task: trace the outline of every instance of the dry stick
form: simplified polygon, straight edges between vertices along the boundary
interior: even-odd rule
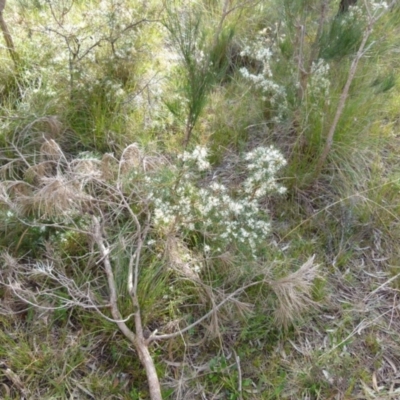
[[[239,400],[243,400],[242,380],[242,374],[240,362],[240,358],[237,354],[235,350],[233,350],[233,351],[235,355],[235,360],[237,365],[238,375],[238,384]]]
[[[216,45],[218,41],[218,37],[221,33],[223,26],[224,21],[226,18],[235,8],[228,10],[228,5],[229,7],[230,0],[225,0],[221,17],[217,28],[214,37],[213,45],[216,46]]]
[[[341,95],[336,113],[332,124],[329,131],[323,151],[319,158],[314,174],[314,181],[318,179],[322,169],[331,150],[334,136],[338,123],[342,115],[346,102],[351,84],[354,78],[360,60],[363,56],[368,39],[372,32],[374,24],[384,13],[384,12],[374,18],[367,7],[367,9],[369,16],[369,20],[367,28],[364,33],[363,38],[357,53],[351,65],[347,81]],[[397,1],[395,0],[390,4],[389,8]]]
[[[298,48],[298,53],[296,57],[297,59],[297,65],[299,86],[297,96],[300,101],[304,99],[309,73],[308,69],[305,69],[304,64],[304,54],[303,54],[305,34],[305,28],[304,23],[299,23],[301,24],[296,24],[296,32],[295,47]]]
[[[311,46],[311,53],[306,64],[304,61],[304,56],[303,51],[305,39],[305,29],[304,24],[297,26],[300,31],[300,40],[298,60],[299,85],[298,96],[299,100],[303,100],[306,92],[309,78],[311,74],[312,66],[313,62],[316,60],[318,53],[319,47],[318,45],[322,35],[325,22],[326,15],[327,9],[327,0],[324,0],[321,4],[320,15],[317,32],[313,42]]]
[[[0,0],[0,27],[3,33],[4,38],[9,52],[14,64],[16,70],[18,70],[19,65],[19,61],[18,54],[16,53],[12,38],[7,26],[7,25],[3,17],[3,11],[5,7],[6,1],[7,0]]]
[[[132,296],[132,300],[134,301],[135,313],[136,335],[132,332],[122,320],[122,317],[117,304],[117,295],[115,281],[112,268],[109,257],[110,249],[105,246],[100,223],[97,218],[93,215],[94,230],[93,237],[99,247],[106,273],[110,292],[110,302],[111,312],[120,330],[125,336],[134,346],[138,353],[140,361],[145,369],[148,382],[151,400],[162,400],[161,391],[159,381],[154,363],[149,351],[141,330],[142,325],[141,321],[139,304],[136,296]],[[138,265],[139,253],[140,250],[138,246],[135,257]]]
[[[142,364],[147,365],[152,365],[154,368],[146,368],[146,372],[150,391],[151,399],[161,399],[161,394],[159,381],[153,360],[148,350],[148,344],[144,337],[143,332],[142,320],[141,316],[139,300],[137,295],[137,291],[139,276],[140,256],[143,244],[150,226],[150,213],[147,214],[147,224],[142,234],[141,231],[141,226],[136,216],[128,205],[124,196],[122,195],[123,201],[128,208],[136,224],[138,232],[138,239],[137,248],[129,263],[128,278],[128,293],[130,294],[134,310],[135,329],[138,345],[140,347],[139,354]]]

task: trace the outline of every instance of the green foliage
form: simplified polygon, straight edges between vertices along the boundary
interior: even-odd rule
[[[118,143],[118,134],[125,128],[120,113],[119,101],[115,89],[109,86],[113,84],[109,81],[93,84],[89,84],[88,89],[83,88],[73,92],[71,100],[68,105],[67,112],[64,116],[77,137],[77,140],[70,149],[71,152],[76,153],[83,150],[94,150],[104,152],[109,148],[110,142],[114,142],[115,147]]]
[[[229,45],[232,41],[234,30],[231,28],[223,31],[222,24],[217,31],[208,32],[203,21],[207,15],[200,6],[192,5],[182,9],[171,3],[167,8],[167,17],[164,24],[171,36],[171,41],[182,59],[182,65],[177,71],[176,84],[186,100],[185,125],[186,125],[184,142],[185,148],[189,143],[193,130],[207,102],[207,97],[215,84],[220,82],[224,77],[229,64],[228,55]]]
[[[355,53],[360,45],[365,27],[365,23],[363,23],[362,16],[352,18],[345,14],[346,15],[336,17],[326,29],[321,36],[319,46],[320,50],[319,57],[328,60],[336,59],[340,60]]]
[[[179,337],[149,347],[167,398],[217,397],[235,399],[329,398],[338,395],[361,398],[391,396],[392,356],[398,353],[398,323],[393,308],[398,280],[400,226],[398,136],[399,121],[398,58],[398,5],[372,25],[372,30],[354,74],[333,137],[333,144],[317,178],[314,173],[342,100],[346,83],[370,21],[367,7],[374,17],[384,11],[384,2],[369,0],[338,16],[338,2],[314,2],[309,0],[250,2],[233,1],[167,2],[163,9],[159,3],[118,0],[57,2],[19,0],[8,4],[5,12],[22,66],[17,77],[5,48],[1,46],[0,89],[0,236],[1,360],[20,378],[21,386],[3,367],[0,372],[0,398],[149,398],[145,373],[136,354],[109,319],[109,291],[102,258],[93,239],[92,214],[100,218],[118,293],[118,306],[124,319],[134,311],[127,285],[129,267],[139,243],[138,225],[132,220],[132,212],[140,225],[149,227],[140,256],[138,291],[144,329],[158,334],[176,332],[214,309],[214,314]],[[287,162],[278,175],[268,169],[275,162],[244,158],[270,146],[280,150]],[[324,276],[295,275],[314,253]],[[285,331],[277,323],[283,314],[298,309]],[[103,315],[91,307],[76,309],[71,299],[83,305],[96,304]],[[26,300],[48,308],[28,307],[15,293]],[[284,196],[273,194],[282,185],[289,188]],[[127,322],[128,329],[136,329],[132,316]],[[217,308],[238,287],[236,295]],[[305,312],[314,308],[316,301],[322,310]],[[266,181],[272,190],[262,191]]]

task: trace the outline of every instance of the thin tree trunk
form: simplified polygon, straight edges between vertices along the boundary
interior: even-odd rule
[[[357,70],[358,64],[364,53],[364,50],[369,37],[371,34],[374,21],[371,21],[368,26],[365,32],[361,43],[358,51],[350,67],[349,74],[344,88],[341,94],[335,116],[331,126],[329,130],[325,145],[323,150],[318,160],[314,175],[314,180],[318,179],[319,176],[329,154],[333,143],[333,140],[336,129],[345,107],[350,88]]]
[[[16,70],[18,69],[19,65],[19,61],[18,54],[16,53],[12,38],[5,21],[3,15],[4,7],[5,9],[6,0],[0,0],[0,27],[3,33],[4,38],[9,52],[14,64]]]
[[[162,400],[160,384],[158,377],[157,372],[153,359],[150,354],[148,345],[143,335],[142,320],[139,309],[135,314],[135,326],[136,330],[135,347],[139,355],[139,358],[146,371],[147,381],[148,386],[149,384],[150,398],[152,400]],[[136,297],[133,305],[136,309],[138,306],[138,302]]]
[[[93,237],[99,248],[103,262],[108,282],[108,286],[110,293],[110,307],[112,316],[120,330],[124,335],[133,345],[138,353],[141,363],[145,369],[148,383],[151,400],[162,400],[160,384],[154,362],[150,354],[147,343],[143,335],[140,307],[138,300],[135,293],[130,293],[132,299],[134,310],[135,327],[136,334],[126,325],[118,308],[117,301],[117,294],[114,276],[109,256],[111,250],[105,245],[99,220],[93,215],[94,231]],[[136,261],[138,262],[139,252],[136,255]],[[133,257],[130,263],[130,270],[133,263]]]

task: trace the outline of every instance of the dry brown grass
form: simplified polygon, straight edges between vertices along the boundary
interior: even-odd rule
[[[287,328],[289,324],[293,321],[306,310],[317,306],[319,305],[312,300],[312,290],[314,279],[318,277],[319,274],[318,265],[314,264],[314,260],[315,256],[313,256],[296,271],[283,278],[271,282],[271,286],[278,299],[278,307],[275,312],[275,318],[277,323]]]

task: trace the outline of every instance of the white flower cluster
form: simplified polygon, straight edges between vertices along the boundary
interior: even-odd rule
[[[212,65],[209,59],[209,57],[207,57],[202,49],[195,48],[193,53],[194,59],[198,68],[204,70],[205,70]]]
[[[389,6],[388,5],[386,1],[378,0],[372,0],[371,3],[371,7],[373,12],[375,13],[378,11],[383,10],[387,10]]]
[[[247,56],[253,59],[261,65],[261,70],[255,73],[250,72],[247,68],[244,67],[239,70],[240,74],[246,79],[250,81],[254,86],[262,91],[264,100],[269,100],[272,105],[276,105],[278,113],[278,119],[282,116],[287,105],[286,98],[286,92],[285,88],[274,81],[271,65],[274,53],[274,43],[268,44],[263,36],[263,32],[261,32],[254,42],[245,46],[239,55],[243,56]]]
[[[211,243],[223,244],[234,243],[243,244],[249,247],[255,257],[257,247],[270,232],[270,226],[267,215],[259,205],[260,199],[273,192],[284,193],[285,189],[276,183],[276,174],[286,163],[281,153],[272,147],[259,147],[245,155],[244,159],[247,164],[248,177],[233,196],[225,185],[213,181],[207,188],[196,185],[195,172],[190,176],[184,174],[174,191],[168,190],[152,194],[154,209],[153,223],[157,227],[165,227],[182,233],[199,232]],[[185,152],[179,157],[185,161],[195,161],[194,167],[199,173],[210,167],[206,159],[207,151],[204,147],[197,147],[192,153]]]
[[[311,76],[308,89],[309,89],[309,93],[312,97],[316,98],[322,97],[329,100],[330,88],[331,83],[328,77],[330,69],[330,67],[328,63],[321,59],[316,62],[312,62],[311,72]]]
[[[361,7],[356,5],[352,5],[344,15],[341,21],[341,25],[345,27],[351,27],[355,24],[365,23],[366,21],[366,16],[364,11]]]
[[[370,14],[375,17],[381,12],[386,10],[390,7],[386,1],[378,0],[370,0],[366,5],[368,10],[368,14],[365,8],[361,6],[355,5],[350,6],[348,10],[343,17],[340,25],[345,26],[351,27],[355,24],[367,23],[369,17],[367,16]]]
[[[177,225],[180,228],[185,227],[190,230],[196,229],[193,222],[196,217],[193,213],[193,203],[192,198],[194,197],[196,190],[194,186],[186,181],[182,181],[174,191],[169,190],[168,188],[156,193],[152,193],[151,197],[154,203],[154,224],[157,226],[166,226],[168,227],[173,224]]]
[[[263,41],[256,41],[252,47],[246,45],[239,55],[243,56],[251,56],[256,60],[262,63],[262,76],[272,78],[273,75],[270,64],[271,60],[273,54],[271,49],[266,47]],[[248,71],[244,67],[242,70]]]
[[[243,198],[235,198],[228,194],[226,187],[220,184],[214,183],[207,189],[199,189],[199,198],[195,206],[202,220],[202,231],[218,234],[215,238],[216,242],[221,241],[227,243],[238,242],[244,244],[249,245],[254,255],[258,244],[270,233],[270,225],[267,220],[267,215],[259,209],[259,205],[256,199],[250,199],[245,193]]]
[[[276,181],[276,174],[282,167],[286,165],[286,161],[280,152],[271,146],[272,147],[259,147],[245,155],[245,159],[248,163],[247,167],[250,172],[249,176],[244,183],[244,189],[247,194],[257,199],[265,196],[269,193],[276,192],[282,194],[286,191],[285,187],[279,185]]]
[[[202,146],[196,146],[196,147],[191,153],[186,151],[182,154],[177,157],[182,160],[184,162],[195,162],[197,166],[198,171],[204,171],[209,169],[210,168],[210,164],[207,159],[208,153],[207,148],[206,148]]]

